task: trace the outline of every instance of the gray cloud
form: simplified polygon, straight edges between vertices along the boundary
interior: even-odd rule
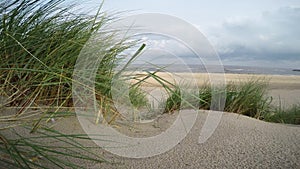
[[[279,65],[281,61],[285,64],[289,63],[291,66],[295,66],[300,63],[300,11],[300,7],[285,7],[274,11],[268,12],[264,12],[260,19],[248,18],[232,18],[225,21],[220,27],[216,27],[207,32],[209,38],[216,48],[223,60],[228,62],[233,61],[252,61],[257,60],[257,62],[262,61],[272,61]]]

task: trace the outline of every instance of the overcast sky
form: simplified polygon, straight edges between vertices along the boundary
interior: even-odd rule
[[[300,0],[228,0],[224,1],[220,0],[154,0],[149,1],[137,0],[106,0],[104,4],[103,10],[110,12],[125,11],[132,11],[123,14],[128,15],[151,12],[167,14],[181,18],[197,27],[208,39],[217,50],[224,64],[241,65],[254,65],[297,68],[300,68]],[[99,0],[89,0],[82,3],[85,8],[92,11],[96,9],[97,5],[102,2]]]

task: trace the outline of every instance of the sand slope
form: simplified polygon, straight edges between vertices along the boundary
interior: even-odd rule
[[[200,130],[203,125],[208,112],[200,112],[197,121],[195,125],[185,139],[173,149],[161,155],[143,159],[132,159],[119,157],[99,149],[94,150],[96,154],[101,154],[113,163],[104,163],[100,164],[90,163],[83,163],[83,167],[88,168],[300,168],[300,126],[268,123],[251,118],[231,113],[224,113],[221,121],[217,129],[209,140],[203,144],[198,144],[197,141],[199,136]],[[65,126],[63,131],[74,133],[83,132],[75,117],[71,119],[64,119],[58,123],[57,127]],[[86,141],[85,145],[95,145],[90,141]]]

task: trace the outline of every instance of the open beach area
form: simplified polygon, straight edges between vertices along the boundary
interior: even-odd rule
[[[0,169],[54,169],[58,168],[87,169],[144,169],[260,168],[277,168],[300,169],[300,67],[299,33],[300,3],[293,0],[274,2],[254,0],[248,1],[185,1],[172,0],[134,1],[92,0],[86,1],[64,0],[5,0],[0,2]]]

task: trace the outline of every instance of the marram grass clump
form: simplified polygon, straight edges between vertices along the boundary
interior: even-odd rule
[[[286,109],[279,108],[275,108],[275,110],[271,112],[265,114],[264,116],[264,120],[269,122],[282,123],[292,124],[296,124],[300,125],[300,104],[296,104]]]
[[[59,168],[71,167],[69,168],[81,168],[76,164],[70,163],[67,159],[72,158],[84,160],[100,162],[104,160],[79,143],[79,141],[88,139],[86,135],[75,134],[73,135],[61,133],[55,130],[50,130],[46,122],[60,115],[65,116],[61,113],[61,108],[72,107],[72,83],[77,83],[72,80],[73,71],[78,55],[85,44],[93,34],[102,30],[104,26],[110,22],[111,18],[100,11],[100,6],[98,12],[95,16],[77,15],[71,12],[73,5],[69,5],[66,9],[61,6],[64,0],[53,0],[49,1],[37,0],[5,0],[0,2],[0,99],[1,126],[0,141],[0,166],[5,166],[17,168],[32,168],[41,167],[48,168],[40,164],[44,162]],[[112,43],[112,39],[115,32],[105,32],[108,34],[104,36],[97,42],[105,44],[112,44],[108,48],[103,49],[101,55],[104,57],[100,63],[97,71],[95,87],[96,98],[110,98],[110,86],[112,79],[114,68],[118,61],[118,54],[132,45],[124,41]],[[53,147],[50,145],[38,142],[39,137],[56,142],[62,142],[61,146]],[[20,135],[17,131],[25,128],[29,132],[42,134],[37,136],[31,135],[27,137]],[[94,156],[86,156],[79,152],[89,152]],[[7,111],[14,108],[17,111]],[[60,154],[63,158],[57,158]],[[65,113],[69,115],[73,113]]]
[[[13,106],[22,106],[23,99],[30,100],[34,100],[35,103],[53,105],[71,106],[72,102],[71,94],[72,84],[72,75],[77,58],[81,50],[90,37],[110,21],[110,18],[99,12],[96,16],[76,15],[71,13],[69,8],[61,8],[60,4],[64,2],[63,0],[56,0],[45,2],[41,0],[34,1],[26,0],[17,0],[13,1],[5,1],[1,3],[0,14],[1,12],[0,35],[1,42],[0,45],[0,54],[1,64],[0,73],[1,95],[12,97],[9,104]],[[99,65],[96,80],[101,81],[101,85],[96,86],[97,92],[104,95],[109,95],[109,86],[111,82],[112,72],[117,60],[116,56],[121,52],[129,47],[121,42],[115,44],[104,50],[105,52],[101,53],[104,57]],[[111,37],[108,36],[96,42],[105,44],[111,41]]]
[[[225,89],[215,89],[214,93],[223,93],[226,97],[226,101],[224,111],[228,112],[232,112],[245,115],[256,118],[260,118],[264,114],[270,110],[270,104],[272,100],[271,97],[266,96],[268,82],[264,79],[251,79],[245,82],[233,83],[227,84]],[[212,90],[209,85],[205,85],[200,88],[199,92],[200,104],[200,109],[210,109],[210,105],[212,96]]]

